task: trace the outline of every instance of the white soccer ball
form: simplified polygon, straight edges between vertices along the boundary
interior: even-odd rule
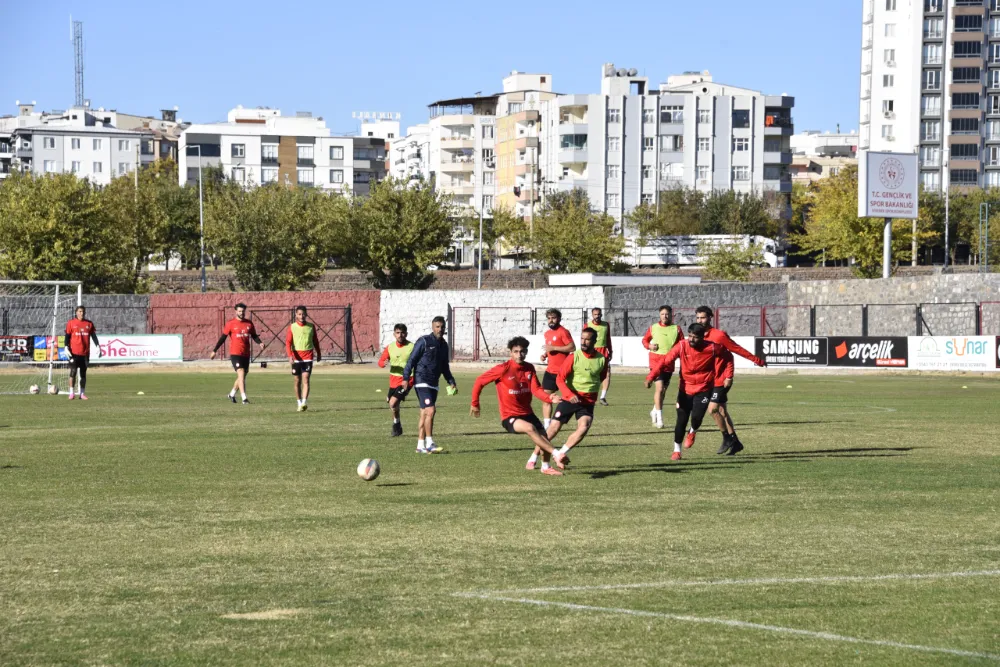
[[[373,459],[365,459],[357,466],[357,472],[360,477],[366,481],[372,481],[378,477],[380,473],[380,466],[377,460]]]
[[[36,384],[34,384],[29,387],[29,393],[33,395],[39,394],[40,390],[39,386]]]
[[[58,386],[54,385],[50,385],[48,388],[48,394],[52,395],[56,395],[60,392]]]

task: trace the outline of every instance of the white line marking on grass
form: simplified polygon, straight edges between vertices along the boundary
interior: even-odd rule
[[[897,412],[897,409],[888,407],[872,406],[867,405],[863,406],[859,406],[848,408],[852,412],[858,409],[867,409],[878,412],[891,413]],[[813,403],[809,402],[799,401],[795,404],[805,406],[824,407],[828,408],[832,407],[828,404]]]
[[[547,607],[555,607],[578,611],[586,611],[665,619],[686,622],[719,625],[743,629],[758,630],[825,640],[911,650],[930,653],[939,653],[965,657],[979,658],[1000,661],[1000,655],[955,649],[909,644],[893,641],[864,639],[829,633],[725,619],[712,618],[619,608],[604,607],[522,598],[515,598],[473,593],[455,593],[456,596]]]
[[[929,580],[989,576],[1000,576],[1000,569],[991,570],[912,574],[892,574],[861,576],[830,576],[783,578],[759,578],[685,581],[681,580],[672,580],[657,582],[579,586],[561,586],[484,591],[480,594],[512,594],[639,589],[648,588],[715,586],[841,583],[919,580]]]

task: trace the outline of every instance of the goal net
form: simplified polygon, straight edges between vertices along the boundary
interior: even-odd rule
[[[68,364],[64,343],[65,323],[75,315],[75,309],[82,301],[82,284],[75,281],[0,281],[0,394],[27,393],[34,384],[44,393],[53,386],[64,392],[68,387]]]

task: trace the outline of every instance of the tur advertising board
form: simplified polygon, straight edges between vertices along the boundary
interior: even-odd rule
[[[34,355],[34,336],[7,336],[0,336],[0,362],[22,362],[33,361]]]
[[[859,163],[858,186],[859,190],[858,207],[858,217],[865,217],[917,219],[918,214],[918,203],[919,191],[917,154],[868,151],[861,151]]]

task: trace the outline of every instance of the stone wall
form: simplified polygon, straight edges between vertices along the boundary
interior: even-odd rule
[[[150,333],[179,333],[184,335],[184,359],[206,359],[221,333],[225,321],[233,317],[233,306],[241,301],[248,305],[262,341],[267,345],[262,358],[277,359],[285,358],[284,345],[287,324],[292,320],[294,306],[301,304],[309,306],[309,318],[318,326],[321,346],[328,358],[342,358],[345,339],[343,311],[324,307],[351,305],[354,335],[353,346],[356,358],[370,359],[376,353],[378,342],[380,293],[374,289],[365,291],[242,293],[237,295],[224,293],[170,294],[155,294],[150,297]]]
[[[94,322],[99,339],[105,334],[147,334],[147,325],[149,297],[145,295],[85,295],[82,303],[87,309],[87,317]],[[0,294],[0,326],[4,335],[50,335],[52,326],[53,296],[7,296]],[[57,336],[65,331],[65,323],[75,315],[76,293],[61,296],[56,319]]]

